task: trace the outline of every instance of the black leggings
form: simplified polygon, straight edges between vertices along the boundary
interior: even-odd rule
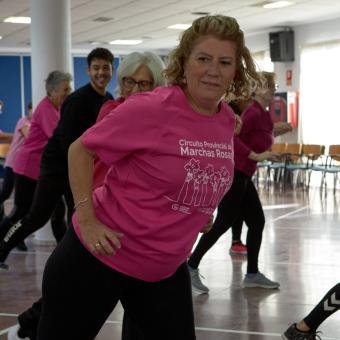
[[[11,250],[15,247],[28,236],[45,225],[51,217],[52,231],[58,243],[66,232],[65,209],[62,197],[64,194],[68,207],[68,215],[71,216],[73,207],[73,199],[70,190],[65,184],[65,180],[61,180],[53,177],[40,177],[37,182],[24,176],[17,175],[16,179],[15,208],[12,214],[4,219],[1,224],[0,233],[0,262],[4,262]]]
[[[14,186],[14,175],[13,171],[11,167],[5,167],[4,170],[2,186],[0,193],[0,204],[4,204],[2,203],[9,198],[13,190]]]
[[[76,339],[93,340],[118,302],[121,301],[122,305],[134,324],[138,327],[147,340],[194,340],[195,336],[190,277],[185,263],[181,265],[171,277],[157,282],[147,282],[130,277],[114,270],[99,261],[81,244],[72,227],[67,232],[48,260],[44,272],[42,289],[43,295],[43,306],[38,331],[38,340],[72,340]]]
[[[234,180],[231,187],[218,206],[218,212],[212,228],[207,234],[202,235],[194,251],[190,257],[188,263],[192,268],[198,268],[200,262],[205,254],[230,227],[237,218],[242,218],[246,223],[248,227],[247,240],[247,258],[248,260],[247,273],[258,273],[258,257],[262,240],[262,234],[265,222],[265,219],[261,203],[256,189],[250,177],[235,169]]]
[[[340,309],[340,283],[331,288],[323,298],[304,320],[304,321],[310,329],[316,331],[320,324],[325,320],[331,315]]]
[[[232,224],[232,242],[239,242],[241,241],[241,237],[243,222],[243,218],[242,216],[238,216],[240,217],[236,218]]]
[[[20,338],[28,338],[31,340],[37,340],[37,336],[38,326],[41,314],[42,308],[42,297],[30,307],[18,316],[18,320],[19,326],[18,334]],[[141,332],[127,315],[124,311],[123,317],[122,330],[122,335],[121,340],[145,340]]]

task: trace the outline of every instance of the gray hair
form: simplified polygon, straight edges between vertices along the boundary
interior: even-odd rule
[[[165,65],[161,58],[155,54],[151,52],[146,52],[142,53],[138,52],[133,52],[124,57],[120,63],[117,70],[117,74],[118,86],[115,92],[119,93],[122,86],[122,78],[130,76],[134,73],[142,66],[146,66],[149,70],[153,78],[154,83],[154,87],[165,85],[166,81],[162,74],[164,69],[165,69]]]
[[[56,70],[57,71],[54,71],[50,72],[46,80],[45,81],[45,88],[48,95],[50,95],[52,91],[56,89],[62,81],[72,81],[72,75],[69,73]]]

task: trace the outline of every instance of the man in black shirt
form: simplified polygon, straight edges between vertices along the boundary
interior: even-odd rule
[[[68,208],[68,214],[69,222],[73,211],[73,197],[69,186],[67,157],[69,145],[95,123],[101,107],[105,101],[114,98],[105,90],[112,77],[114,57],[109,50],[102,48],[97,48],[89,53],[87,58],[90,83],[72,93],[65,101],[62,107],[60,120],[45,148],[42,156],[40,174],[30,211],[22,220],[11,226],[6,235],[0,243],[0,269],[8,269],[7,265],[3,263],[12,249],[29,235],[44,226],[51,216],[60,197],[64,195]],[[36,338],[37,324],[39,320],[41,307],[41,299],[18,317],[20,327],[17,333],[19,337],[23,338],[27,337],[32,340]],[[60,240],[65,231],[60,230]]]

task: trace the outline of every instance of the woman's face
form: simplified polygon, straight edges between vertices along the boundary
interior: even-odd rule
[[[136,93],[141,92],[149,91],[154,89],[154,81],[151,73],[148,67],[144,65],[142,65],[130,76],[123,77],[122,82],[121,93],[122,97],[127,98],[131,95]]]
[[[55,107],[60,108],[67,96],[71,93],[71,89],[70,82],[66,80],[64,80],[59,83],[59,84],[55,89],[51,91],[50,96],[50,98],[52,102]]]
[[[184,75],[186,82],[186,91],[189,97],[189,102],[191,97],[196,106],[211,106],[216,109],[219,102],[222,97],[226,92],[233,80],[236,72],[236,44],[228,40],[221,40],[211,35],[208,35],[198,38],[189,57],[184,66]]]

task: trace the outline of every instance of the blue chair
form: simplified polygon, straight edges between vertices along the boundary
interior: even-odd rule
[[[327,187],[326,174],[328,173],[333,174],[333,190],[334,194],[336,192],[338,179],[339,179],[338,174],[340,171],[340,145],[330,145],[329,148],[328,154],[323,164],[317,165],[315,165],[311,167],[311,171],[317,171],[322,173],[321,182],[320,188],[322,189],[325,185],[325,190]]]

